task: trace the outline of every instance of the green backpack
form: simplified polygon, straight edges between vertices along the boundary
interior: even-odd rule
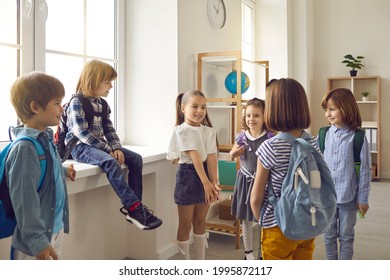
[[[354,153],[355,169],[358,179],[360,175],[360,165],[361,167],[360,155],[362,148],[363,145],[365,132],[361,129],[356,129],[355,132],[353,148]],[[322,127],[320,128],[318,138],[319,136],[319,147],[323,155],[325,148],[325,142],[326,134],[330,127],[331,126],[325,126],[327,127]]]

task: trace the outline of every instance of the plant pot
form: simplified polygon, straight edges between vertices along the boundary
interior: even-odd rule
[[[362,99],[362,101],[369,101],[369,97],[368,96],[366,97],[363,96]]]
[[[357,76],[357,70],[351,70],[350,72],[350,76],[353,77]]]

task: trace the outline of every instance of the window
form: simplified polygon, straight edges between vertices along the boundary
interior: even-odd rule
[[[56,77],[63,82],[66,93],[64,102],[68,101],[75,92],[78,78],[85,61],[92,59],[99,59],[112,65],[118,72],[118,78],[107,100],[112,110],[111,117],[115,125],[118,125],[117,118],[118,104],[117,100],[122,88],[120,84],[122,73],[119,69],[124,67],[120,64],[120,57],[123,52],[124,38],[124,0],[18,0],[1,0],[0,5],[0,26],[7,26],[6,30],[2,28],[0,35],[0,58],[2,62],[0,70],[0,91],[8,97],[10,86],[17,77],[33,70],[43,71]],[[8,98],[1,98],[7,102],[0,102],[0,112],[2,120],[0,127],[0,141],[8,141],[8,127],[16,124],[16,116]]]
[[[254,60],[254,47],[255,43],[254,28],[254,23],[255,15],[254,17],[255,3],[253,0],[242,0],[242,58],[249,60]]]
[[[19,1],[9,0],[3,0],[0,4],[0,25],[1,29],[0,36],[0,91],[1,95],[0,110],[0,116],[1,120],[0,125],[0,140],[8,140],[8,127],[11,125],[16,125],[16,115],[9,101],[9,90],[14,80],[20,75],[21,67],[21,36],[20,32],[21,28],[20,23],[20,8]]]
[[[259,97],[259,91],[258,87],[257,78],[259,70],[259,66],[249,62],[255,60],[255,32],[254,28],[255,24],[255,4],[254,0],[242,0],[242,57],[243,61],[242,66],[243,71],[247,74],[250,80],[250,85],[248,90],[245,94],[245,99],[249,100],[250,99],[255,97]]]

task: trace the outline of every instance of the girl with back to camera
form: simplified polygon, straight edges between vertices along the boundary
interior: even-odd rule
[[[272,133],[267,132],[264,120],[264,112],[265,104],[263,100],[256,98],[247,101],[242,118],[242,126],[244,129],[236,138],[236,142],[230,152],[231,159],[233,160],[240,155],[240,169],[237,176],[232,201],[232,214],[238,219],[242,220],[242,229],[245,254],[244,260],[254,260],[253,247],[253,222],[256,221],[253,215],[250,205],[249,200],[256,170],[257,158],[255,153],[261,143],[272,136]]]
[[[178,161],[179,165],[176,177],[176,185],[174,193],[175,202],[178,206],[178,211],[179,223],[177,235],[177,241],[180,252],[184,255],[186,260],[190,260],[189,243],[189,237],[192,225],[194,242],[195,259],[204,259],[207,242],[205,230],[205,220],[209,207],[209,203],[213,203],[219,199],[219,191],[217,171],[217,149],[216,132],[211,126],[206,107],[206,99],[202,92],[196,90],[192,90],[180,94],[176,100],[176,124],[170,142],[166,159]]]
[[[287,173],[291,152],[292,146],[284,140],[273,137],[263,142],[257,151],[258,159],[256,175],[250,199],[252,211],[256,219],[260,222],[260,211],[265,200],[266,204],[263,213],[263,222],[261,246],[263,259],[268,260],[273,260],[280,259],[284,260],[301,259],[312,259],[314,248],[314,238],[309,240],[291,240],[285,237],[279,228],[276,221],[272,204],[267,200],[268,194],[267,184],[269,175],[273,185],[276,197],[280,197],[281,193],[281,185]],[[264,118],[267,128],[273,131],[282,132],[286,132],[297,138],[311,139],[308,142],[317,149],[316,140],[304,130],[310,126],[311,118],[307,99],[305,91],[301,84],[293,79],[287,78],[273,81],[267,89],[265,104],[265,111]]]
[[[347,260],[351,260],[353,256],[354,228],[358,211],[364,216],[369,209],[368,199],[370,190],[371,172],[371,160],[370,151],[366,137],[364,137],[363,144],[360,154],[360,160],[361,164],[360,168],[359,177],[356,175],[353,148],[354,142],[355,130],[361,128],[362,122],[358,106],[352,92],[348,89],[342,88],[332,90],[323,96],[321,105],[325,112],[325,116],[331,126],[326,134],[325,141],[324,158],[329,167],[335,185],[337,196],[337,207],[336,214],[329,229],[324,235],[324,239],[327,258],[333,260],[338,259]],[[338,251],[337,239],[339,241],[340,247]]]

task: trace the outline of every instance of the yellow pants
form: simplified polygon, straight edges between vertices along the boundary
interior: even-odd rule
[[[262,228],[262,256],[264,260],[311,260],[315,246],[314,239],[306,240],[291,240],[286,238],[277,226],[270,228]]]

